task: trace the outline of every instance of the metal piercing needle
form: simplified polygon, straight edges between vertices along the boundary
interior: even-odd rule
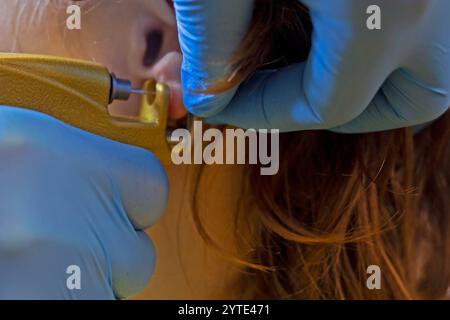
[[[131,94],[139,94],[143,95],[156,94],[156,91],[139,89],[133,87],[131,81],[117,78],[114,74],[111,74],[111,82],[110,99],[110,103],[115,100],[128,100]]]
[[[152,90],[152,91],[140,89],[133,88],[132,90],[131,88],[131,93],[136,94],[147,95],[151,94],[155,94],[156,92]]]

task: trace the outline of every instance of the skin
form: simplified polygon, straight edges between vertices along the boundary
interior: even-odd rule
[[[48,15],[40,21],[33,19],[33,7],[28,0],[0,0],[0,29],[2,33],[0,40],[0,51],[58,55],[95,61],[106,66],[120,77],[130,79],[136,87],[150,77],[168,83],[172,90],[170,117],[175,119],[183,116],[186,112],[181,102],[181,93],[179,81],[181,56],[178,47],[175,19],[171,10],[164,0],[95,1],[83,7],[82,29],[77,31],[69,31],[65,29],[65,5],[50,4],[47,10],[42,10],[44,5],[36,3],[38,11]],[[185,166],[169,166],[167,170],[171,186],[170,193],[169,206],[165,215],[160,222],[148,231],[155,244],[157,251],[157,260],[155,272],[146,290],[135,298],[142,299],[168,299],[233,298],[235,293],[229,287],[239,271],[233,265],[204,243],[196,230],[189,209],[189,204],[193,197],[192,193],[186,192],[186,180],[192,168]],[[240,182],[241,170],[237,167],[208,168],[209,183],[207,187],[208,193],[203,195],[219,194],[220,200],[212,196],[201,200],[206,213],[203,217],[209,231],[220,244],[225,244],[223,252],[236,253],[231,235],[233,230],[231,213],[235,210],[238,195],[235,191]],[[115,114],[132,113],[137,110],[138,102],[138,98],[125,102],[119,102],[112,105],[110,111]],[[160,31],[163,36],[163,42],[154,41],[147,45],[146,38],[149,32]],[[152,46],[153,54],[151,59],[144,63],[144,57],[149,45]],[[18,8],[25,4],[23,12]],[[120,26],[116,21],[120,18]]]

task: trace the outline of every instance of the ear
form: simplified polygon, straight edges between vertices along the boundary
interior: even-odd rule
[[[173,51],[168,53],[153,66],[150,73],[157,81],[166,83],[171,88],[171,101],[169,109],[169,118],[172,120],[176,120],[184,117],[187,113],[187,111],[183,104],[182,100],[181,75],[181,71],[182,55],[178,52]]]

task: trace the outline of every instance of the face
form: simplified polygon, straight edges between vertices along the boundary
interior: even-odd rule
[[[57,55],[94,61],[102,64],[121,78],[131,80],[136,87],[140,87],[146,79],[153,78],[168,83],[172,90],[172,97],[170,113],[172,118],[179,118],[185,114],[181,101],[181,93],[179,83],[179,71],[181,59],[178,48],[175,17],[169,1],[163,0],[83,0],[78,2],[81,8],[81,30],[67,30],[66,19],[70,16],[66,12],[68,6],[73,2],[62,0],[55,3],[51,1],[9,0],[0,0],[2,8],[0,12],[0,30],[4,30],[0,42],[0,51]],[[133,114],[137,111],[140,97],[136,96],[125,102],[116,102],[109,107],[112,114]]]

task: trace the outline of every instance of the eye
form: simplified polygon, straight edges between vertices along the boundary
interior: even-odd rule
[[[163,32],[159,30],[151,30],[146,36],[146,50],[143,59],[143,64],[147,67],[153,65],[160,54],[161,48],[162,50],[163,40]]]

